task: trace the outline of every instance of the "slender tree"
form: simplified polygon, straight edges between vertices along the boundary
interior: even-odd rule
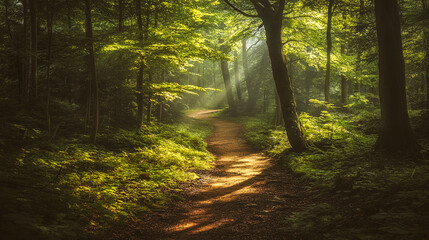
[[[48,1],[48,13],[47,17],[48,39],[48,46],[47,61],[46,80],[47,86],[46,107],[46,116],[47,120],[48,132],[51,132],[51,116],[50,112],[51,92],[51,58],[53,31],[53,16],[54,12],[55,0],[50,0],[52,1]]]
[[[247,40],[243,38],[242,43],[242,57],[243,73],[247,91],[248,95],[247,108],[248,113],[253,113],[255,109],[256,96],[252,93],[252,82],[249,74],[248,63],[247,44]]]
[[[346,103],[348,92],[348,88],[347,79],[344,73],[341,73],[341,104],[343,105],[347,104]],[[345,47],[343,43],[341,46],[341,54],[344,55],[345,55]]]
[[[397,0],[375,0],[375,11],[379,53],[379,88],[382,128],[379,134],[377,145],[377,149],[390,155],[402,154],[414,156],[418,156],[419,152],[419,147],[416,141],[411,128],[408,114],[405,84],[405,67],[402,46],[400,18]]]
[[[221,62],[221,68],[222,74],[224,81],[226,92],[227,99],[229,107],[232,113],[235,113],[236,109],[232,91],[232,87],[230,77],[228,66],[228,62],[226,60],[222,59]]]
[[[266,38],[272,70],[277,92],[279,96],[283,116],[288,139],[294,151],[298,152],[302,152],[307,149],[307,145],[299,119],[296,108],[296,104],[290,80],[288,73],[287,64],[283,51],[282,32],[283,28],[282,23],[285,6],[285,0],[278,0],[275,4],[271,4],[269,0],[250,0],[258,14],[256,15],[248,14],[239,9],[227,0],[223,0],[235,10],[248,17],[257,17],[262,20],[265,30]]]
[[[325,79],[324,92],[325,100],[326,102],[330,102],[330,81],[331,65],[331,61],[332,41],[332,20],[333,12],[334,0],[329,0],[328,9],[328,14],[327,31],[326,35],[327,45],[327,55],[326,72]]]
[[[426,28],[423,33],[424,36],[425,52],[424,66],[425,70],[426,88],[426,102],[427,100],[426,106],[429,110],[429,32]],[[426,11],[427,9],[427,4],[426,0],[422,0],[422,5],[423,11]]]
[[[302,152],[306,150],[307,146],[299,119],[297,114],[295,101],[288,73],[287,64],[283,51],[282,32],[282,22],[285,5],[285,0],[278,1],[274,9],[268,0],[251,0],[259,16],[262,20],[265,28],[266,36],[266,40],[270,57],[274,80],[279,97],[288,138],[293,149],[298,152]]]
[[[86,41],[87,61],[89,74],[90,84],[90,95],[91,95],[90,99],[92,103],[91,105],[92,109],[92,124],[90,138],[91,142],[95,143],[99,125],[99,103],[98,82],[96,74],[95,56],[94,45],[93,33],[92,29],[91,8],[92,10],[91,4],[91,0],[85,0],[85,27]]]
[[[29,76],[29,90],[30,104],[34,104],[37,102],[38,94],[38,22],[37,18],[38,0],[29,0],[30,20],[30,53]]]
[[[144,66],[144,61],[143,57],[140,57],[139,62],[139,71],[137,77],[136,85],[137,99],[137,127],[140,128],[142,124],[143,114],[144,103],[143,100],[143,82]],[[142,8],[142,3],[141,5],[142,0],[136,0],[137,17],[138,31],[138,38],[140,42],[143,42],[143,29]]]
[[[234,51],[234,76],[235,84],[237,95],[237,102],[240,103],[242,98],[240,83],[239,74],[239,64],[238,60],[237,51]]]

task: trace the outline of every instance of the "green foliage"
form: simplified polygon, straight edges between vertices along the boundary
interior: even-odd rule
[[[179,123],[175,126],[157,125],[144,126],[137,132],[122,130],[102,134],[97,146],[86,145],[77,139],[72,140],[60,139],[54,143],[45,137],[44,132],[28,130],[23,125],[15,124],[16,129],[31,131],[32,140],[19,149],[6,153],[4,160],[8,162],[0,167],[0,187],[2,194],[0,198],[0,209],[3,214],[0,221],[2,235],[9,239],[74,239],[93,238],[95,234],[110,226],[123,220],[134,217],[139,212],[161,207],[172,200],[180,190],[177,183],[198,179],[195,169],[209,169],[214,158],[206,149],[206,144],[200,137],[209,135],[210,129],[206,123],[194,120],[189,123]]]
[[[306,137],[313,146],[306,153],[298,154],[287,151],[290,147],[287,142],[285,132],[279,129],[271,128],[251,134],[249,140],[258,144],[265,136],[266,149],[269,154],[283,159],[285,166],[312,186],[312,192],[324,201],[293,214],[288,219],[286,225],[290,227],[290,234],[305,239],[425,239],[429,237],[429,232],[426,227],[429,223],[429,200],[427,188],[429,184],[429,162],[425,160],[419,163],[405,160],[398,161],[374,153],[373,148],[376,141],[376,134],[367,134],[377,130],[379,119],[379,112],[364,110],[356,116],[340,113],[324,111],[317,117],[302,112],[300,119],[306,131]],[[424,131],[425,124],[421,124],[424,118],[424,112],[411,112],[412,120],[417,128],[417,132]],[[248,131],[259,128],[249,123],[259,123],[259,127],[267,126],[266,121],[242,118],[241,121],[247,121]]]

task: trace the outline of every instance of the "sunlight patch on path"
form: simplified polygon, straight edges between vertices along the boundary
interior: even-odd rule
[[[214,131],[211,137],[207,139],[209,149],[217,156],[216,168],[221,169],[221,175],[215,178],[200,190],[197,194],[196,200],[191,210],[183,215],[186,216],[175,225],[168,228],[166,232],[175,233],[185,231],[189,234],[196,234],[214,229],[226,224],[234,222],[236,220],[227,217],[229,213],[223,213],[227,216],[217,219],[213,219],[214,215],[210,214],[217,205],[235,201],[242,195],[256,194],[261,193],[257,186],[253,186],[256,177],[271,166],[269,158],[254,152],[243,139],[243,129],[239,124],[217,119],[210,118],[209,115],[217,110],[191,112],[189,116],[210,121],[214,126]]]

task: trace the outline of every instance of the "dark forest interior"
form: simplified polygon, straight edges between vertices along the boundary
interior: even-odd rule
[[[429,0],[83,0],[1,0],[0,6],[0,239],[224,239],[297,239],[429,239]],[[191,206],[206,197],[192,192],[204,192],[210,182],[215,183],[230,169],[222,158],[229,155],[260,154],[258,158],[234,158],[235,163],[250,160],[237,174],[252,175],[247,181],[226,180],[236,192],[258,182],[273,193],[265,202],[252,202],[251,198],[262,199],[262,192],[237,196],[244,203],[230,209],[249,208],[258,213],[256,217],[251,212],[228,216],[228,208],[214,208],[223,218],[194,231],[168,232],[169,219],[181,218],[172,209],[181,205]],[[246,143],[227,153],[217,150],[215,142],[230,141],[240,143],[244,125]],[[281,188],[293,183],[293,194],[276,192]],[[156,235],[142,226],[160,226]],[[264,158],[273,165],[259,166]],[[228,131],[239,134],[227,137]],[[213,203],[223,198],[214,198]]]

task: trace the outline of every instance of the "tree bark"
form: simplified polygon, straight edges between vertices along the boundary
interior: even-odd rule
[[[282,30],[282,20],[285,3],[285,0],[280,0],[275,10],[268,0],[251,0],[258,13],[258,16],[262,19],[266,32],[266,40],[269,52],[273,74],[273,76],[279,97],[288,138],[293,150],[297,152],[302,152],[306,150],[307,144],[303,134],[302,127],[299,120],[296,109],[296,105],[288,73],[286,60],[283,53]]]
[[[151,103],[152,96],[152,92],[151,88],[152,82],[152,73],[150,69],[148,71],[148,79],[147,83],[148,95],[148,99],[146,113],[146,119],[147,123],[149,123],[151,122],[152,114],[152,101]]]
[[[327,34],[326,36],[327,40],[327,57],[326,70],[325,81],[324,90],[325,100],[326,102],[330,102],[330,81],[331,65],[331,61],[332,41],[332,33],[331,35],[332,27],[332,20],[333,10],[334,0],[329,0],[328,9]]]
[[[123,15],[123,8],[124,10],[123,4],[123,0],[118,0],[118,10],[119,14],[118,19],[118,29],[121,34],[123,31],[124,26]]]
[[[137,77],[136,85],[137,97],[137,117],[136,115],[137,123],[137,127],[140,128],[142,124],[143,118],[143,107],[144,109],[143,100],[143,80],[144,66],[144,62],[142,57],[140,57],[139,64],[139,71]],[[136,0],[137,15],[138,33],[138,37],[140,42],[144,41],[143,40],[143,25],[142,14],[141,7],[142,9],[141,2],[143,0]]]
[[[344,106],[346,104],[348,93],[348,88],[347,79],[343,72],[341,75],[341,104]],[[345,47],[343,43],[341,46],[341,54],[344,55],[345,53]]]
[[[426,88],[426,106],[428,110],[429,108],[429,32],[426,28],[423,33],[424,35],[424,42],[426,51],[425,52],[425,57],[424,62],[425,70]],[[422,0],[422,6],[423,10],[426,10],[427,8],[427,4],[426,0]]]
[[[51,91],[51,77],[50,73],[51,58],[52,40],[53,30],[52,32],[53,26],[53,12],[55,1],[56,0],[50,0],[52,1],[48,1],[48,15],[47,19],[48,37],[48,46],[47,63],[46,78],[47,86],[46,107],[46,114],[48,131],[50,134],[51,130],[51,117],[50,113]]]
[[[147,123],[151,123],[152,113],[152,83],[153,77],[152,68],[148,67],[148,76],[147,85],[148,97],[147,102],[146,117]],[[149,36],[149,31],[151,16],[151,9],[152,1],[148,1],[147,3],[146,16],[146,29],[144,37],[144,40],[148,40]],[[155,8],[154,25],[154,28],[158,27],[157,26],[157,16],[156,14],[157,12]],[[154,7],[156,8],[157,6]]]
[[[13,38],[10,24],[9,17],[9,12],[8,10],[9,6],[9,2],[8,0],[4,0],[5,14],[5,23],[10,41],[13,42]]]
[[[305,107],[308,108],[309,104],[310,96],[310,92],[312,84],[312,72],[311,68],[307,62],[305,62],[305,82],[304,80],[305,88]],[[307,54],[312,50],[308,46],[306,50]]]
[[[213,80],[212,78],[213,83],[213,87],[216,88],[217,88],[216,79],[216,63],[214,60],[212,65],[213,75]]]
[[[419,148],[411,128],[408,114],[405,83],[405,67],[402,46],[400,18],[397,0],[375,0],[375,11],[379,53],[379,89],[382,127],[379,136],[376,149],[389,155],[402,155],[419,156]]]
[[[29,86],[29,95],[30,105],[36,104],[38,96],[38,41],[37,30],[38,26],[37,15],[38,0],[29,0],[30,20],[30,62],[29,79],[30,77]]]
[[[94,49],[94,43],[92,27],[91,10],[91,0],[85,0],[85,26],[86,42],[86,46],[88,54],[88,59],[87,61],[90,80],[90,86],[92,105],[91,103],[92,109],[92,124],[90,138],[90,142],[95,143],[99,125],[99,97],[98,82],[96,74],[95,54]]]
[[[252,92],[252,82],[248,71],[248,65],[247,46],[247,40],[243,38],[242,43],[242,55],[243,73],[245,82],[248,95],[247,106],[247,111],[250,115],[251,114],[255,111],[256,101],[256,97]]]
[[[227,99],[230,111],[234,114],[236,109],[236,108],[233,97],[232,88],[231,84],[229,71],[228,67],[228,63],[227,61],[222,59],[221,62],[221,70],[224,81],[226,92]]]
[[[241,89],[240,85],[239,72],[239,64],[238,60],[237,53],[238,52],[234,51],[234,55],[235,59],[234,64],[234,77],[236,89],[237,95],[237,102],[240,103],[242,99]]]

